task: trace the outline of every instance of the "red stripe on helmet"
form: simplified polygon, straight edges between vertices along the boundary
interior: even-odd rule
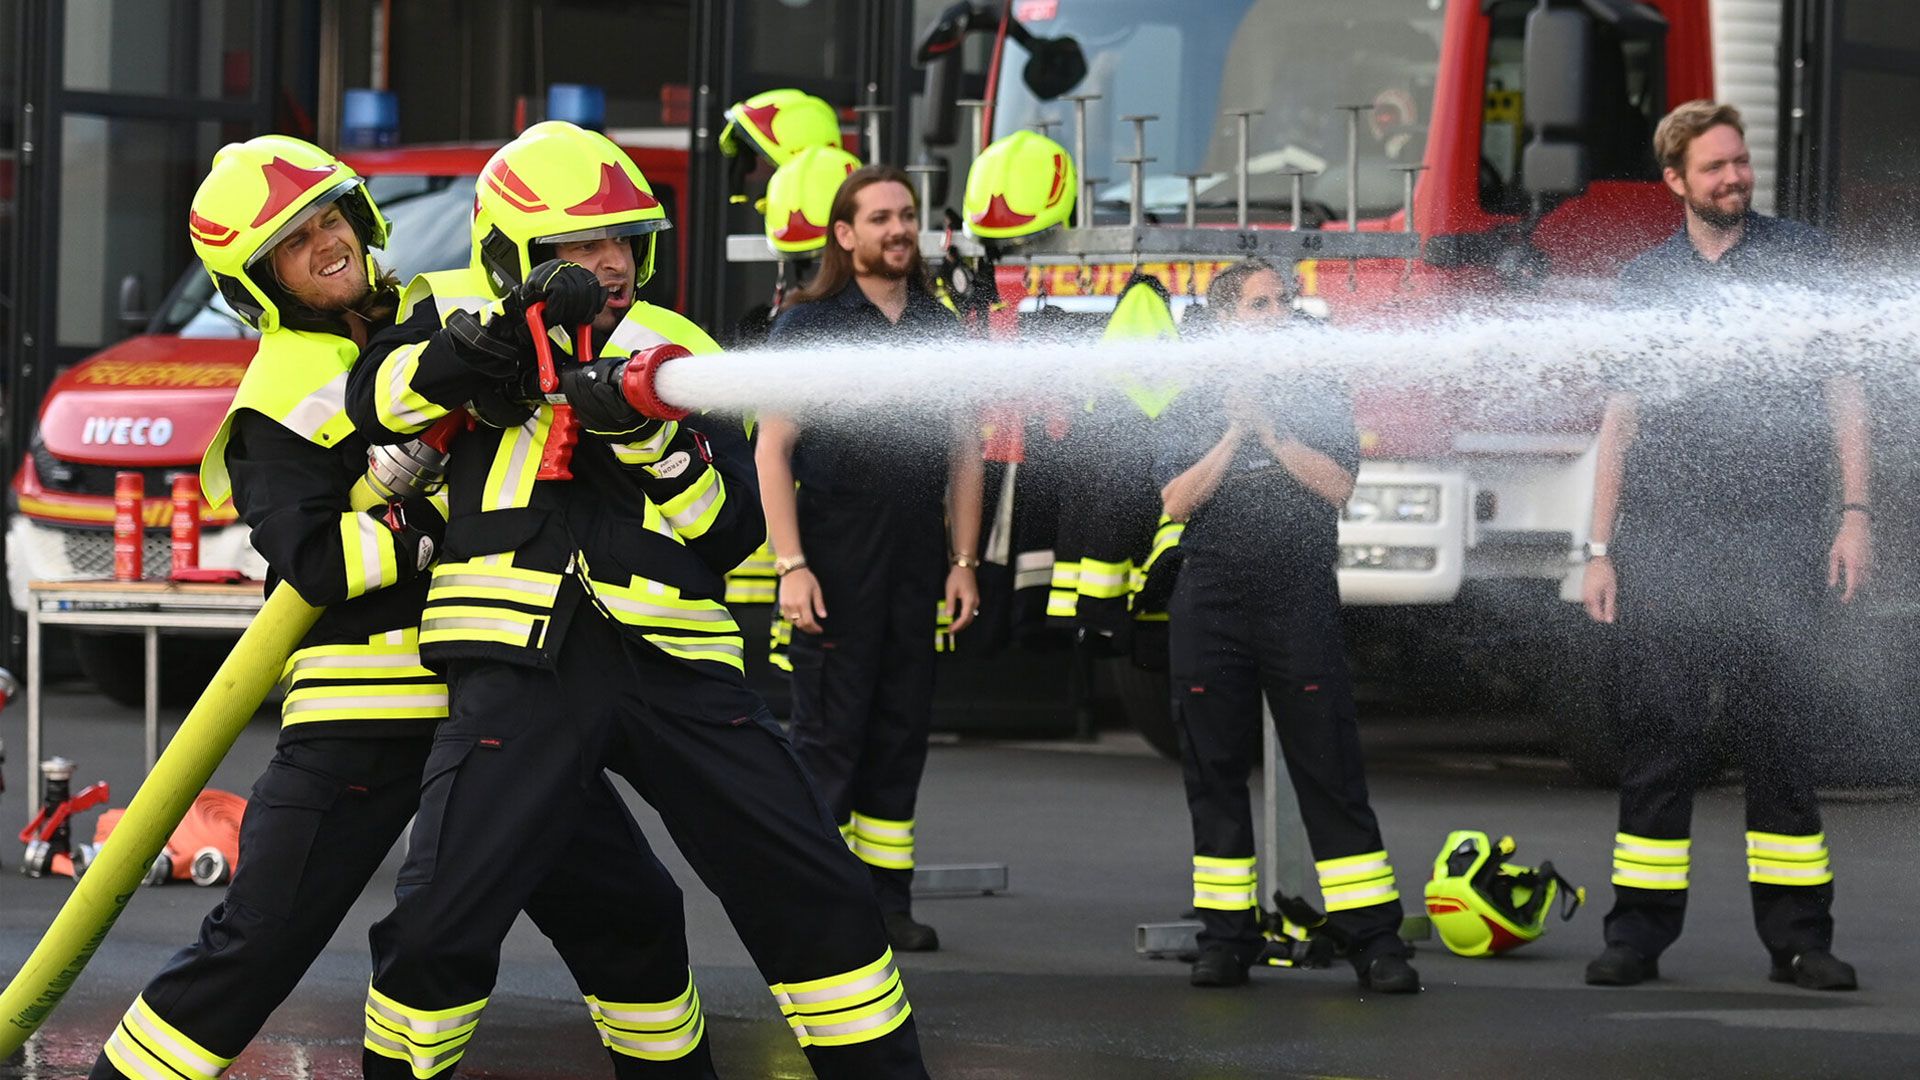
[[[788,221],[774,232],[774,239],[781,242],[794,243],[809,241],[823,238],[826,234],[825,229],[808,221],[799,210],[790,211]]]
[[[232,242],[238,235],[237,230],[210,220],[190,210],[189,225],[194,238],[209,246],[222,247]]]
[[[487,169],[485,175],[488,186],[497,194],[515,208],[524,212],[535,212],[549,209],[534,191],[511,170],[504,159],[497,158]]]
[[[1053,163],[1054,173],[1046,206],[1051,207],[1057,204],[1065,193],[1066,181],[1066,161],[1064,153],[1055,153],[1053,157]]]
[[[301,168],[277,156],[261,167],[268,186],[268,195],[251,226],[256,228],[275,218],[301,195],[334,175],[336,170],[331,166],[323,166],[310,169]]]
[[[604,162],[601,168],[600,185],[594,194],[565,211],[569,216],[597,216],[659,208],[659,202],[638,187],[622,168],[611,162]]]
[[[776,104],[768,104],[760,106],[740,109],[743,120],[762,134],[767,142],[777,146],[779,141],[774,136],[772,124],[781,108]]]
[[[1030,223],[1035,219],[1035,215],[1021,214],[1011,209],[1003,195],[996,194],[991,197],[987,210],[980,214],[969,216],[973,224],[990,228],[1012,228]]]

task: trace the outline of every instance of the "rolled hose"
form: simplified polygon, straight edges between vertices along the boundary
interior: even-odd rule
[[[670,404],[660,397],[657,387],[658,372],[668,361],[692,355],[687,348],[671,343],[663,343],[636,351],[622,370],[621,387],[628,404],[643,416],[653,420],[676,421],[690,416],[690,410]]]
[[[284,582],[278,585],[222,664],[135,795],[118,824],[33,951],[0,996],[0,1060],[17,1051],[60,1002],[102,942],[177,825],[279,677],[284,662],[321,613]]]

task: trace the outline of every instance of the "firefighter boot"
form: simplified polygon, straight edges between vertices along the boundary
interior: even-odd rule
[[[1612,986],[1631,986],[1659,976],[1656,959],[1647,957],[1632,947],[1622,944],[1611,944],[1586,967],[1585,980],[1589,985]],[[1789,973],[1787,981],[1791,981],[1793,976]]]
[[[1203,950],[1190,969],[1190,984],[1195,987],[1210,988],[1225,988],[1245,985],[1249,982],[1248,965],[1232,948],[1216,945]]]
[[[1776,959],[1769,974],[1770,981],[1794,984],[1806,989],[1827,990],[1856,990],[1858,985],[1856,973],[1852,965],[1840,960],[1824,949],[1811,949],[1791,957],[1784,962]]]
[[[931,926],[918,922],[908,912],[888,911],[883,914],[885,932],[890,946],[897,952],[933,952],[939,949],[938,933]]]

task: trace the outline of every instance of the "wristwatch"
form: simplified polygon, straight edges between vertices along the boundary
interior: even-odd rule
[[[794,570],[805,568],[808,564],[804,555],[794,555],[796,556],[776,558],[773,565],[776,577],[783,577],[788,573]]]
[[[963,568],[978,568],[981,564],[981,560],[975,555],[963,553],[956,553],[950,557],[950,562],[954,567]]]
[[[1608,543],[1589,540],[1583,544],[1584,559],[1589,562],[1595,559],[1608,557]]]

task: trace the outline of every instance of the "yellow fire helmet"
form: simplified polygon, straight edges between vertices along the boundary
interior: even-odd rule
[[[806,149],[775,171],[768,183],[765,206],[765,231],[769,245],[776,255],[789,258],[805,256],[823,249],[827,241],[831,205],[846,177],[862,165],[858,158],[837,147],[819,146]]]
[[[762,92],[732,106],[724,114],[727,123],[719,137],[719,146],[727,157],[740,157],[749,145],[776,167],[785,165],[801,152],[816,147],[842,148],[839,119],[832,106],[822,99],[797,89],[786,88]]]
[[[631,157],[605,136],[564,121],[549,120],[531,126],[493,155],[477,179],[473,232],[473,257],[499,296],[526,279],[533,266],[552,257],[535,246],[617,237],[630,237],[635,247],[636,289],[653,274],[656,233],[671,227],[664,209]]]
[[[1455,954],[1468,957],[1497,955],[1537,939],[1546,929],[1548,917],[1558,898],[1562,921],[1569,920],[1585,900],[1585,889],[1573,886],[1546,861],[1536,870],[1503,862],[1517,850],[1512,837],[1502,837],[1496,846],[1483,831],[1457,830],[1450,834],[1434,863],[1434,874],[1425,889],[1426,904],[1433,926],[1447,947]]]
[[[1060,145],[1048,137],[1023,129],[998,138],[977,156],[968,172],[964,202],[965,231],[982,239],[1009,240],[1029,238],[1068,221],[1072,213],[1078,184],[1073,159]]]
[[[279,288],[260,264],[275,245],[323,209],[337,203],[360,238],[370,286],[378,277],[370,249],[387,245],[390,227],[354,170],[321,148],[288,135],[266,135],[220,148],[192,200],[188,219],[192,245],[226,303],[249,325],[266,334],[280,327]]]

